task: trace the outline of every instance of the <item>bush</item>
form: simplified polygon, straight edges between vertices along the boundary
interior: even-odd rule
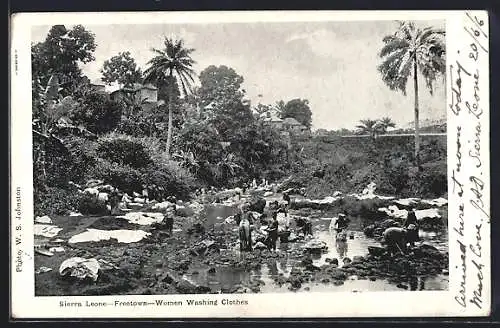
[[[90,131],[97,134],[102,134],[110,131],[117,127],[121,119],[123,107],[120,103],[108,99],[106,95],[101,94],[94,92],[90,92],[81,97],[80,105],[71,111],[68,116],[76,124],[81,124],[87,128]]]
[[[135,191],[138,192],[142,191],[143,179],[140,171],[131,167],[131,166],[108,161],[104,159],[98,159],[96,162],[96,166],[90,170],[90,174],[89,178],[100,179],[124,192],[131,194]]]
[[[104,215],[109,213],[109,212],[106,206],[103,202],[99,202],[97,198],[93,195],[88,193],[84,193],[79,195],[78,200],[78,211],[85,215]]]
[[[189,199],[190,193],[197,187],[194,178],[184,169],[174,162],[169,162],[171,163],[160,165],[151,165],[144,169],[142,176],[144,183],[150,185],[162,186],[166,192],[167,196],[174,196],[179,199],[185,200]]]
[[[78,207],[78,199],[79,193],[75,190],[70,190],[57,187],[50,187],[42,193],[36,192],[34,194],[34,216],[51,215],[67,215],[71,211],[76,211]]]
[[[136,169],[147,166],[152,163],[152,161],[148,153],[140,141],[130,138],[115,137],[111,136],[100,140],[96,151],[101,158],[124,165],[128,165]]]
[[[71,154],[71,163],[67,163],[69,164],[68,180],[77,183],[81,183],[86,181],[88,171],[96,165],[97,156],[96,151],[97,142],[93,141],[82,138],[77,137],[73,137],[67,141],[68,148]]]

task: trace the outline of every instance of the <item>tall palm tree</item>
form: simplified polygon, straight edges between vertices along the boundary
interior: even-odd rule
[[[445,30],[431,27],[427,27],[422,29],[416,28],[414,22],[399,22],[400,26],[394,34],[386,36],[383,40],[384,44],[379,54],[383,61],[378,67],[384,82],[393,90],[401,90],[406,96],[406,85],[409,77],[413,76],[414,89],[415,159],[417,166],[420,164],[419,159],[420,142],[419,129],[419,108],[418,85],[418,70],[421,73],[431,94],[433,89],[433,83],[439,75],[444,75],[446,69],[445,62]]]
[[[195,71],[191,68],[195,62],[191,57],[191,53],[195,50],[191,48],[185,48],[183,40],[175,40],[165,37],[164,44],[164,48],[161,50],[153,48],[152,51],[157,55],[148,62],[148,68],[144,71],[145,78],[145,82],[152,82],[158,85],[165,84],[168,88],[168,124],[166,150],[167,156],[170,156],[170,149],[172,141],[172,111],[174,92],[174,86],[180,84],[180,91],[186,96],[191,90],[191,86],[194,81]]]

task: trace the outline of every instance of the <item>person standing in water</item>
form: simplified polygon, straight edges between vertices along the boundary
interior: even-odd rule
[[[335,229],[338,233],[339,232],[346,230],[348,226],[349,221],[344,213],[340,213],[335,223]]]
[[[407,240],[411,247],[414,247],[416,241],[419,241],[419,227],[415,211],[414,209],[410,211],[409,211],[408,215],[406,219],[403,224],[403,228],[407,229]]]
[[[267,229],[268,235],[268,249],[272,251],[276,251],[276,244],[278,237],[278,229],[277,212],[273,212],[272,220]]]
[[[173,229],[174,217],[176,210],[176,203],[175,205],[176,200],[175,197],[169,197],[169,202],[171,202],[172,203],[168,205],[166,212],[165,219],[165,224],[166,228],[169,233],[171,237],[173,233]]]
[[[283,194],[283,200],[285,203],[286,210],[288,210],[290,205],[290,201],[291,201],[289,194],[286,192],[284,193]]]

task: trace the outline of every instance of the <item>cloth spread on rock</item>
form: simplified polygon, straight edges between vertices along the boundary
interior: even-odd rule
[[[87,231],[71,237],[68,242],[70,243],[91,242],[96,242],[102,240],[116,239],[120,243],[130,243],[137,242],[141,240],[151,234],[141,230],[109,230],[87,229]]]
[[[98,277],[98,272],[100,268],[99,262],[95,258],[87,259],[78,257],[74,257],[66,260],[60,265],[59,272],[61,276],[68,276],[76,278],[82,280],[86,278],[90,278],[94,281],[96,281]]]

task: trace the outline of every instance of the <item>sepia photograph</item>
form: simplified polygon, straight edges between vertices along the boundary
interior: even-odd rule
[[[16,318],[279,318],[487,316],[490,311],[489,85],[488,13],[479,11],[427,12],[356,12],[314,11],[292,12],[222,12],[22,13],[13,17],[11,55],[11,284],[12,316]]]
[[[204,293],[278,293],[448,290],[448,264],[445,64],[446,44],[445,21],[385,21],[152,25],[60,25],[32,27],[32,67],[35,276],[35,295],[191,294]]]

